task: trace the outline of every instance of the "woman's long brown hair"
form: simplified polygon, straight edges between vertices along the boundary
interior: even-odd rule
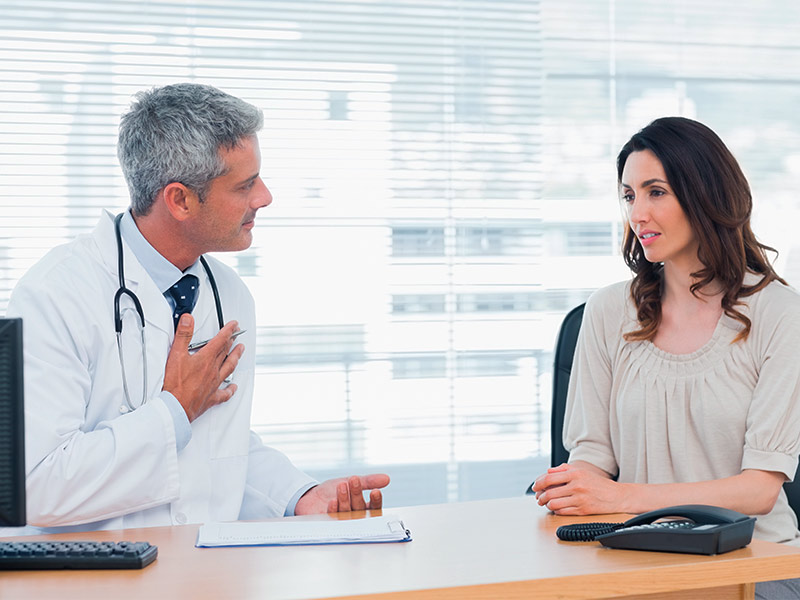
[[[740,299],[754,294],[774,280],[784,283],[771,266],[766,253],[776,251],[757,240],[750,227],[752,198],[749,185],[735,158],[717,135],[702,123],[680,117],[665,117],[654,121],[633,136],[622,148],[617,158],[618,183],[620,183],[627,158],[633,152],[649,150],[659,159],[669,182],[699,242],[698,258],[704,267],[690,275],[696,280],[690,289],[695,296],[712,281],[723,290],[722,307],[726,315],[742,323],[744,327],[734,341],[747,339],[751,328],[751,320],[735,308],[743,303]],[[628,341],[653,340],[661,321],[662,264],[647,262],[640,242],[634,232],[627,227],[622,249],[624,260],[635,275],[630,289],[637,311],[639,328],[623,336]],[[754,286],[744,286],[744,278],[747,271],[763,276]]]

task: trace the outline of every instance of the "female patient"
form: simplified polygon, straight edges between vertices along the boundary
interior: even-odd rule
[[[588,301],[575,357],[565,417],[564,444],[570,452],[570,462],[548,470],[533,485],[540,504],[561,515],[636,513],[678,504],[714,504],[758,517],[754,534],[763,540],[800,543],[796,520],[781,485],[794,476],[800,447],[800,296],[777,275],[767,259],[767,247],[757,241],[750,227],[752,201],[748,183],[735,159],[715,133],[696,121],[674,117],[654,121],[626,142],[617,159],[619,190],[629,224],[623,246],[624,259],[634,273],[633,280],[599,290]]]

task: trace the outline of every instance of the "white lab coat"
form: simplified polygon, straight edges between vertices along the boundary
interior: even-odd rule
[[[146,319],[148,402],[126,415],[119,410],[124,403],[122,379],[113,321],[113,299],[118,286],[117,253],[112,214],[104,213],[94,232],[52,250],[22,278],[11,296],[7,316],[23,318],[28,524],[44,527],[80,525],[65,530],[110,529],[282,516],[292,496],[314,481],[293,466],[282,453],[264,446],[249,428],[253,390],[256,329],[254,303],[248,289],[231,268],[208,257],[219,290],[225,320],[236,320],[246,332],[238,339],[247,347],[232,377],[239,389],[228,402],[210,409],[191,424],[192,436],[187,446],[178,453],[172,416],[160,396],[167,355],[175,334],[169,304],[123,241],[126,284],[139,297]],[[141,340],[131,302],[123,298],[123,349],[131,400],[135,407],[141,401],[143,380]],[[193,314],[195,321],[194,341],[210,338],[219,331],[211,288],[204,270],[200,269],[200,294]]]

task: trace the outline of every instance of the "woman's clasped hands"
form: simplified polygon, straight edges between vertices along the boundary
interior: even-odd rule
[[[539,505],[545,506],[554,513],[560,515],[582,515],[626,512],[626,502],[629,486],[612,480],[609,475],[600,469],[582,461],[571,464],[564,463],[556,467],[549,468],[546,473],[538,477],[532,486]]]

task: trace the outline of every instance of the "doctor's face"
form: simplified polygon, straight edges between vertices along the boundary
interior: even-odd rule
[[[192,235],[203,252],[214,251],[237,251],[247,249],[252,244],[252,231],[256,214],[259,209],[272,203],[272,196],[259,175],[261,159],[257,138],[254,136],[241,139],[239,146],[229,149],[220,149],[220,155],[227,168],[226,173],[212,180],[206,192],[204,201],[198,205],[197,218],[192,229]]]

